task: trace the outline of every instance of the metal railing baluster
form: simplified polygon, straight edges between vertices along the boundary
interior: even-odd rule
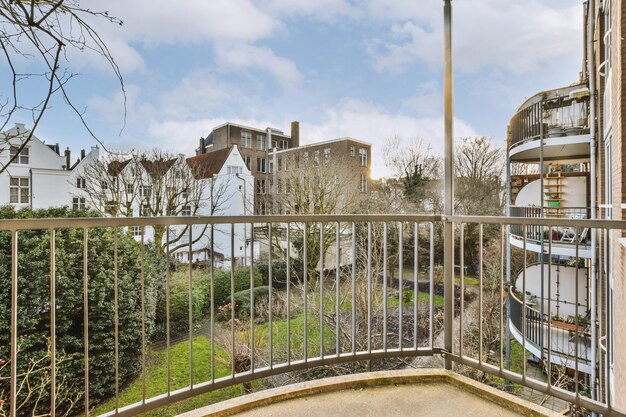
[[[56,231],[52,227],[49,231],[50,237],[50,331],[51,335],[50,348],[51,365],[50,370],[50,417],[56,417]]]
[[[387,352],[387,317],[388,313],[387,308],[387,299],[388,295],[387,282],[388,277],[387,274],[388,267],[387,262],[388,252],[387,254],[388,232],[388,226],[386,221],[383,224],[383,291],[382,295],[383,299],[383,336],[382,334],[383,351]]]
[[[399,221],[398,225],[399,227],[398,231],[399,239],[398,247],[399,271],[399,298],[398,327],[399,345],[398,347],[401,352],[403,349],[403,223]]]
[[[83,308],[83,332],[84,354],[84,409],[85,417],[88,417],[90,404],[89,391],[89,304],[88,281],[88,228],[84,227],[83,230]]]

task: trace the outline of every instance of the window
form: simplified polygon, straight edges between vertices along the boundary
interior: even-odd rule
[[[105,181],[101,181],[101,189],[104,190],[108,190],[109,186],[108,188],[108,183]]]
[[[330,148],[326,148],[323,150],[324,162],[327,163],[330,158],[331,150]]]
[[[313,157],[314,165],[319,165],[320,161],[320,154],[319,150],[313,152]]]
[[[83,198],[74,197],[72,200],[72,208],[75,210],[83,210],[87,208],[86,205],[86,200],[87,199]]]
[[[275,192],[274,185],[274,181],[275,180],[271,179],[269,181],[269,190],[268,190],[270,194],[274,194]]]
[[[361,148],[359,148],[359,154],[360,166],[367,166],[367,149]]]
[[[290,179],[286,179],[285,184],[285,192],[286,194],[290,194],[291,192],[291,181]]]
[[[10,177],[10,203],[17,204],[28,204],[30,201],[30,179],[27,177]]]
[[[266,148],[266,137],[263,135],[257,135],[257,150],[265,150]]]
[[[134,192],[134,188],[132,184],[127,184],[125,188],[126,188],[126,193],[129,194],[133,194]]]
[[[278,179],[277,182],[277,188],[276,193],[278,194],[282,194],[283,192],[283,181],[282,179]]]
[[[249,171],[250,169],[251,171],[251,158],[250,156],[246,156],[242,159],[244,159],[245,164]]]
[[[269,161],[268,171],[269,173],[273,173],[274,171],[274,162],[273,158],[270,158]]]
[[[82,177],[78,177],[76,180],[76,187],[80,189],[85,189],[86,187],[86,179]]]
[[[19,164],[28,164],[29,162],[29,149],[30,148],[26,147],[21,150],[18,155],[13,162]],[[10,157],[13,158],[18,152],[20,147],[18,146],[10,146]]]
[[[227,172],[229,175],[236,174],[241,174],[243,171],[242,167],[238,166],[227,166]]]
[[[353,157],[355,156],[355,146],[351,145],[353,146],[350,146],[350,156]]]
[[[142,198],[150,198],[152,189],[151,186],[141,186],[139,189],[139,196]]]
[[[264,158],[257,158],[257,172],[266,172],[266,159]]]
[[[303,156],[303,160],[305,164],[307,163],[309,158],[309,154],[308,152],[304,152]],[[298,167],[299,169],[299,166]]]
[[[282,170],[282,158],[278,158],[277,161],[277,170],[280,171]]]
[[[184,216],[191,216],[192,214],[191,206],[189,205],[185,205],[182,209],[181,213],[183,217]]]
[[[150,204],[144,203],[140,206],[140,216],[151,216]]]
[[[241,147],[244,148],[251,148],[252,146],[252,135],[250,132],[246,132],[242,131],[241,134]]]
[[[284,170],[286,171],[288,170],[289,162],[290,159],[287,157],[286,159],[285,157],[284,164]]]
[[[288,141],[286,140],[281,140],[280,143],[280,148],[283,149],[287,149],[289,148],[288,143]]]
[[[277,148],[278,146],[278,141],[276,140],[272,140],[272,148]]]
[[[131,226],[131,233],[133,237],[138,237],[142,236],[142,227],[140,226]]]
[[[367,192],[367,180],[366,175],[362,174],[361,173],[360,184],[360,191],[364,193],[365,192]]]

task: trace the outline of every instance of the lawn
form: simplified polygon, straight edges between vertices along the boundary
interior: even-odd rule
[[[403,279],[408,280],[413,280],[414,276],[414,270],[412,266],[404,266],[403,269]],[[479,286],[479,277],[469,275],[465,275],[464,279],[465,285],[475,286]],[[418,281],[426,281],[430,279],[428,271],[419,271]],[[455,273],[455,283],[460,285],[460,274]]]
[[[290,319],[291,349],[291,360],[304,358],[304,317],[301,316]],[[287,320],[273,321],[272,332],[274,355],[274,361],[286,360],[287,350]],[[315,357],[319,356],[320,348],[319,316],[315,314],[310,313],[307,317],[307,347],[308,357]],[[268,358],[269,346],[269,323],[264,323],[255,326],[255,339],[258,341],[255,344],[257,349],[262,349],[264,358]],[[325,324],[324,327],[324,344],[325,348],[335,346],[335,334],[334,329]]]
[[[410,289],[403,289],[403,307],[412,307],[414,299],[414,291]],[[430,295],[425,292],[418,292],[418,304],[428,304],[430,300]],[[388,307],[399,307],[399,301],[398,296],[389,296],[387,299],[387,303]],[[444,306],[444,299],[442,295],[433,294],[433,304],[436,306]]]
[[[207,405],[242,395],[242,387],[238,385],[211,392],[142,414],[144,416],[159,417],[172,416]],[[166,352],[164,348],[150,350],[150,364],[147,369],[146,386],[146,398],[165,393],[167,377]],[[172,345],[171,350],[171,390],[182,388],[189,384],[189,342],[185,341]],[[200,336],[193,339],[193,350],[194,364],[193,375],[194,383],[209,380],[211,367],[210,363],[211,347],[210,341],[204,336]],[[121,391],[119,401],[120,407],[141,401],[142,397],[142,380],[140,376]],[[216,347],[215,372],[216,378],[230,374],[230,357],[226,352]],[[91,415],[98,415],[112,410],[115,406],[115,400],[111,399],[95,408]]]

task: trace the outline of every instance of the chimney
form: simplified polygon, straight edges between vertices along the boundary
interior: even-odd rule
[[[204,139],[201,137],[200,136],[199,143],[199,154],[204,154],[205,152]]]
[[[85,158],[85,150],[83,149],[81,149],[80,157],[80,161],[81,160]]]
[[[66,170],[70,170],[71,164],[71,152],[69,148],[69,146],[65,151],[66,166]]]
[[[18,131],[18,135],[20,133],[24,133],[27,129],[26,130],[25,124],[21,123],[15,123],[15,127],[16,127]]]
[[[296,148],[294,147],[299,147],[300,143],[300,137],[299,139],[300,134],[299,123],[298,121],[292,121],[291,126],[291,147]]]
[[[56,153],[60,156],[60,148],[59,143],[56,143],[55,148],[54,148]]]

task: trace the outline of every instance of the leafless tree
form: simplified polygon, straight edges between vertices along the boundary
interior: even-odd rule
[[[16,392],[17,396],[16,411],[17,415],[23,415],[25,411],[31,409],[34,416],[38,413],[44,415],[49,414],[50,403],[45,399],[49,399],[51,380],[51,342],[48,337],[47,342],[48,349],[44,355],[39,358],[33,358],[23,370],[17,374],[17,383]],[[56,358],[57,379],[56,384],[56,404],[59,409],[65,410],[61,416],[65,417],[76,413],[75,407],[82,398],[82,394],[71,394],[78,392],[74,386],[75,382],[59,373],[59,368],[66,365],[73,359],[62,352],[58,352]],[[9,393],[0,389],[0,417],[8,417],[10,413],[8,400]],[[10,361],[0,360],[0,386],[4,387],[8,386],[10,378],[6,371],[10,365]],[[18,352],[18,358],[22,343],[20,341],[17,346]]]
[[[0,143],[0,151],[9,146],[17,147],[5,165],[0,165],[0,174],[10,165],[30,141],[55,96],[59,95],[76,115],[91,136],[100,142],[85,120],[84,111],[77,106],[67,88],[68,82],[77,75],[69,68],[68,51],[73,50],[99,54],[109,65],[118,81],[125,98],[124,82],[120,70],[107,46],[90,22],[97,18],[121,25],[122,21],[110,15],[105,11],[95,11],[82,6],[78,0],[0,0],[0,45],[3,60],[9,70],[8,85],[1,90],[8,93],[0,95],[0,131],[4,131],[11,122],[26,115],[32,119],[32,127],[30,131],[5,136]],[[39,95],[31,100],[24,98],[26,90],[40,91]],[[41,68],[41,72],[33,72],[32,67]]]
[[[431,145],[421,138],[411,138],[406,145],[398,136],[388,139],[383,150],[384,163],[404,185],[404,194],[407,201],[413,204],[418,212],[439,213],[442,207],[441,188],[441,171],[442,167],[441,158],[433,155]]]
[[[296,155],[287,161],[290,168],[269,188],[274,188],[265,201],[279,212],[299,214],[337,214],[354,213],[368,194],[367,189],[361,189],[360,176],[357,171],[345,168],[353,161],[333,155],[329,159],[317,160],[313,157],[306,158],[302,155]],[[293,225],[293,245],[302,259],[305,244],[307,249],[307,270],[309,279],[314,279],[318,265],[330,247],[336,242],[337,230],[336,224],[326,223],[322,224],[310,223]],[[283,258],[286,256],[281,233],[274,233],[272,245]],[[339,234],[343,234],[346,225],[340,225]]]
[[[101,157],[86,165],[83,172],[72,180],[77,189],[72,193],[76,197],[84,197],[88,206],[98,211],[103,215],[107,215],[115,217],[132,217],[138,201],[138,191],[141,178],[139,168],[136,164],[134,157],[130,154],[108,152]]]
[[[203,166],[191,166],[182,155],[177,155],[158,149],[139,154],[127,155],[109,153],[85,168],[85,186],[83,190],[90,205],[105,215],[121,217],[141,216],[158,217],[193,216],[201,214],[210,216],[219,214],[227,208],[232,194],[228,178],[204,178],[202,174]],[[172,252],[190,243],[183,241],[183,237],[189,233],[189,227],[169,228],[165,226],[154,226],[154,243],[164,252],[168,245]],[[201,231],[194,230],[192,244],[201,240],[207,233],[209,225],[204,225]],[[81,195],[81,190],[77,190],[75,195]],[[166,233],[169,229],[169,241]]]

